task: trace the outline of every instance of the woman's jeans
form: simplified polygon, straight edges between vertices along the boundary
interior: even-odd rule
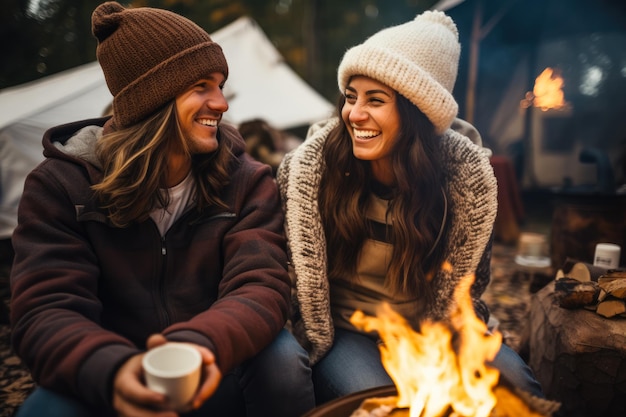
[[[330,400],[370,388],[393,385],[393,381],[384,369],[376,341],[372,338],[361,334],[336,327],[334,343],[330,351],[313,367],[313,374],[317,403],[321,404]],[[515,351],[503,344],[501,348],[491,364],[500,371],[503,378],[514,386],[528,392],[537,397],[544,398],[541,386],[535,378],[532,371]]]
[[[315,407],[311,372],[307,353],[287,330],[283,329],[272,343],[262,351],[258,355],[224,376],[216,393],[199,409],[183,415],[191,417],[209,416],[248,417],[274,416],[281,417],[298,417]],[[17,412],[16,417],[89,417],[114,414],[111,410],[104,413],[99,410],[90,409],[76,399],[61,395],[39,386],[26,400]]]

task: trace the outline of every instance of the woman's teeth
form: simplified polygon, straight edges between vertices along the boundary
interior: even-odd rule
[[[378,131],[368,130],[364,130],[354,129],[354,135],[359,138],[369,138],[377,136],[379,133]]]

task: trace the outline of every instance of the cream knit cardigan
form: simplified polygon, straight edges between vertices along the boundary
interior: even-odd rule
[[[317,202],[323,163],[321,156],[323,145],[329,133],[340,122],[336,117],[311,127],[303,144],[285,156],[277,173],[277,180],[285,213],[285,224],[291,260],[292,274],[295,278],[293,304],[292,331],[301,344],[308,350],[313,365],[332,347],[334,332],[330,309],[327,270],[326,242]],[[489,151],[474,144],[466,137],[450,129],[443,134],[441,145],[443,149],[443,168],[448,182],[452,223],[446,251],[447,258],[453,267],[452,272],[440,271],[434,279],[436,301],[427,315],[432,319],[445,319],[452,310],[454,289],[461,279],[472,279],[490,239],[497,210],[497,184],[489,159]],[[479,299],[489,280],[488,272],[481,282],[476,282],[471,290],[475,307],[487,315],[486,306]]]

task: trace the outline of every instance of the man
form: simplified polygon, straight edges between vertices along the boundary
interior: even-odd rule
[[[45,161],[29,174],[21,200],[13,241],[16,259],[11,273],[13,346],[31,371],[38,387],[19,410],[18,416],[41,415],[75,416],[112,415],[135,416],[174,416],[164,395],[149,390],[142,381],[141,359],[146,350],[170,340],[193,344],[203,355],[203,378],[188,415],[296,416],[313,407],[313,394],[304,351],[288,349],[298,344],[283,327],[289,312],[290,289],[279,199],[270,168],[244,154],[245,144],[234,128],[220,123],[229,106],[221,92],[229,72],[222,50],[205,31],[186,18],[164,10],[143,7],[126,9],[114,1],[98,5],[92,16],[92,31],[98,40],[97,55],[113,98],[113,117],[78,122],[50,129],[43,138]]]

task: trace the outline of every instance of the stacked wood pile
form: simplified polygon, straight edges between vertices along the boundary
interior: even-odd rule
[[[626,322],[620,306],[624,304],[624,285],[626,278],[624,271],[597,269],[591,265],[575,262],[566,262],[553,281],[532,296],[530,309],[528,333],[529,363],[549,399],[561,402],[560,415],[568,417],[593,417],[626,416]]]
[[[587,263],[570,261],[561,269],[557,273],[555,283],[555,294],[560,306],[568,309],[583,308],[593,311],[606,318],[619,317],[626,318],[626,270],[615,269],[609,270],[593,266]]]

